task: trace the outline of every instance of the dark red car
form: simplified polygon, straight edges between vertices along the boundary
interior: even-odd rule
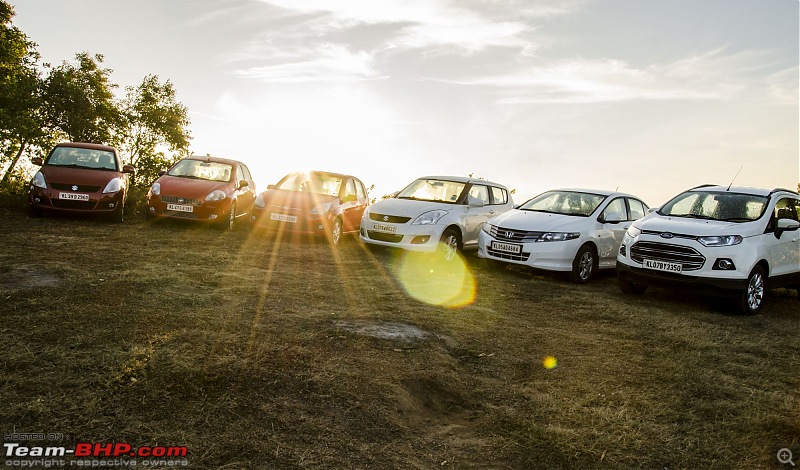
[[[290,173],[257,197],[251,216],[252,228],[327,236],[333,245],[337,245],[344,233],[358,232],[361,218],[369,202],[365,186],[358,178],[348,175],[318,171]]]
[[[186,219],[200,222],[215,223],[219,228],[232,229],[236,218],[247,217],[254,203],[256,186],[246,165],[239,161],[214,157],[191,156],[180,160],[154,182],[147,196],[149,217]]]
[[[134,172],[134,166],[122,165],[116,149],[106,145],[70,142],[57,144],[44,160],[38,157],[32,159],[33,164],[42,165],[31,181],[28,199],[30,216],[40,216],[45,212],[57,212],[77,214],[101,214],[121,223],[124,218],[124,207],[127,196],[128,182],[128,174]]]

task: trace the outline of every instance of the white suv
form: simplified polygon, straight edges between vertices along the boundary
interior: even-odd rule
[[[478,235],[483,224],[492,217],[510,210],[514,205],[508,190],[505,186],[485,180],[461,177],[431,176],[417,179],[392,198],[380,201],[368,207],[361,218],[360,239],[368,244],[400,248],[413,251],[432,252],[440,251],[446,260],[452,260],[460,250],[477,248]]]
[[[688,288],[707,295],[735,296],[740,312],[753,315],[762,308],[764,289],[785,286],[797,289],[800,285],[800,230],[800,194],[783,188],[774,190],[706,185],[691,189],[677,196],[630,227],[625,236],[617,257],[617,272],[620,289],[625,293],[640,294],[649,286]]]

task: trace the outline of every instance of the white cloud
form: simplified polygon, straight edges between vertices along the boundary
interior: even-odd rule
[[[237,71],[238,75],[249,78],[270,82],[293,82],[368,80],[381,78],[375,68],[373,57],[364,51],[352,52],[342,46],[333,44],[326,44],[316,48],[295,51],[294,56],[287,54],[282,55],[284,60],[278,63],[257,66]]]

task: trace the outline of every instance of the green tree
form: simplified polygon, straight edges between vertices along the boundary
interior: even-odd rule
[[[126,94],[120,105],[122,120],[114,141],[126,162],[135,166],[137,170],[131,182],[133,186],[145,186],[157,176],[158,171],[172,164],[178,157],[187,154],[191,138],[188,126],[190,122],[187,107],[177,101],[175,88],[169,79],[162,83],[157,75],[147,75],[137,87],[126,87]]]
[[[0,162],[11,161],[0,182],[5,185],[13,173],[16,165],[22,155],[30,145],[38,146],[45,145],[53,135],[47,127],[42,125],[42,115],[41,98],[42,82],[36,65],[39,59],[35,44],[20,30],[12,25],[11,21],[14,15],[13,8],[4,1],[0,0]]]
[[[72,141],[107,143],[111,140],[114,129],[122,124],[122,115],[115,101],[113,91],[118,86],[110,81],[111,69],[100,67],[104,59],[99,53],[92,56],[87,52],[77,53],[74,63],[65,61],[59,66],[52,69],[49,75],[44,81],[43,97],[45,102],[46,112],[45,120],[55,129],[62,132]]]

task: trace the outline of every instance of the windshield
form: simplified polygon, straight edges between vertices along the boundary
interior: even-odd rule
[[[232,166],[230,164],[189,159],[183,159],[171,168],[167,174],[171,176],[223,182],[231,181]]]
[[[49,157],[46,163],[47,165],[72,167],[102,170],[117,170],[116,160],[113,152],[104,150],[89,149],[69,147],[56,147]]]
[[[568,191],[549,191],[534,198],[521,205],[519,209],[524,210],[586,217],[590,216],[601,203],[605,200],[607,196],[596,194]]]
[[[696,218],[736,222],[747,222],[759,219],[766,209],[768,198],[763,196],[729,192],[715,192],[689,191],[678,196],[667,203],[658,211],[660,215],[679,217]]]
[[[451,181],[430,179],[420,179],[415,181],[397,194],[396,198],[448,203],[454,204],[459,198],[465,187],[465,183],[460,183]]]
[[[307,192],[324,195],[338,196],[340,191],[343,178],[339,175],[316,172],[308,173],[296,173],[288,175],[281,180],[275,187],[277,189],[292,191]]]

